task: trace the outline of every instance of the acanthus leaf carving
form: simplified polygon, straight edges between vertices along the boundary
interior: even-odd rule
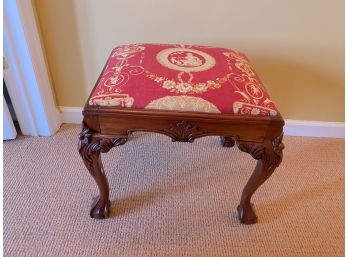
[[[79,135],[78,150],[86,166],[90,172],[93,177],[94,173],[94,170],[92,166],[94,159],[92,158],[96,158],[101,153],[106,153],[112,148],[123,144],[127,142],[127,137],[109,138],[92,138],[92,132],[89,128],[84,127]]]
[[[238,143],[238,148],[242,151],[250,154],[254,159],[258,160],[262,160],[263,164],[267,166],[270,172],[280,165],[283,155],[282,150],[284,149],[284,145],[282,142],[283,136],[282,132],[280,135],[274,138],[270,141],[268,140],[262,143],[242,142]]]
[[[200,131],[197,125],[184,120],[178,122],[174,125],[168,129],[165,130],[166,134],[170,136],[171,137],[173,141],[188,142],[193,142],[195,138],[202,136],[205,133],[202,131]]]
[[[263,158],[265,150],[265,148],[264,146],[260,144],[244,143],[240,143],[239,145],[238,143],[238,148],[243,152],[245,152],[251,155],[254,159],[259,160]]]
[[[283,141],[283,135],[285,134],[281,133],[280,135],[272,140],[273,149],[276,155],[278,155],[280,159],[279,164],[277,166],[279,165],[283,158],[283,150],[285,147],[282,141]]]
[[[278,137],[275,137],[272,141],[273,150],[277,157],[278,157],[275,164],[277,168],[279,166],[282,160],[283,156],[283,150],[285,147],[283,143],[282,144],[283,134],[282,132]]]
[[[104,138],[100,139],[99,143],[100,147],[100,151],[103,153],[107,153],[110,149],[116,146],[119,146],[126,143],[127,142],[127,138],[125,137],[121,137],[119,138]]]
[[[84,127],[83,126],[82,130],[79,135],[78,147],[78,151],[82,150],[80,149],[82,148],[89,143],[89,138],[90,138],[92,134],[90,130],[88,128]]]

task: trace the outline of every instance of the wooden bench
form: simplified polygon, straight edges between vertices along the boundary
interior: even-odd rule
[[[282,160],[282,151],[284,147],[282,142],[284,121],[278,111],[245,55],[237,51],[221,48],[187,45],[151,44],[130,44],[114,48],[84,108],[82,130],[79,136],[79,152],[87,168],[97,183],[100,193],[93,204],[90,213],[92,218],[102,219],[107,217],[110,205],[108,184],[99,154],[108,152],[112,147],[124,144],[133,131],[149,131],[164,134],[172,138],[172,141],[192,142],[197,138],[205,136],[220,136],[223,147],[232,147],[235,143],[241,151],[248,153],[258,161],[256,167],[244,188],[237,211],[240,221],[245,224],[257,223],[257,217],[250,201],[253,194],[270,176]]]

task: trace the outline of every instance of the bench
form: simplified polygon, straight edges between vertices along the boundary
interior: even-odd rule
[[[246,224],[257,223],[257,217],[250,200],[255,191],[267,180],[282,161],[282,151],[284,147],[282,142],[284,121],[245,54],[229,49],[213,47],[177,44],[131,44],[118,46],[113,49],[95,86],[91,93],[83,110],[82,130],[79,136],[79,152],[87,168],[97,184],[100,193],[91,206],[90,216],[97,219],[105,219],[108,215],[110,204],[108,183],[102,165],[100,154],[108,152],[111,148],[125,143],[133,131],[146,131],[159,133],[169,136],[173,141],[188,142],[192,143],[196,138],[207,136],[220,136],[222,147],[231,147],[235,145],[242,151],[250,154],[257,162],[256,167],[243,190],[237,211],[240,222]]]

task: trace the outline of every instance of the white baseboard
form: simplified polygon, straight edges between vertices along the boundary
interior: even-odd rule
[[[284,135],[295,136],[318,137],[345,138],[345,127],[344,122],[328,122],[316,121],[294,120],[285,120]],[[78,107],[65,107],[61,106],[60,109],[63,123],[81,124],[83,116],[82,115],[82,108]]]
[[[84,108],[78,107],[67,107],[61,106],[59,107],[61,114],[62,122],[64,123],[81,124],[83,119],[82,110]]]
[[[297,136],[320,137],[343,138],[345,137],[345,126],[344,122],[329,122],[315,121],[293,120],[285,120],[284,133],[286,135]]]

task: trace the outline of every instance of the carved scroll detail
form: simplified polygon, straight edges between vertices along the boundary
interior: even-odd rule
[[[235,145],[235,141],[232,137],[220,136],[221,145],[224,147],[233,147]]]
[[[93,158],[93,154],[97,153],[99,151],[102,153],[106,153],[112,148],[123,144],[127,142],[127,138],[123,137],[119,138],[98,138],[92,139],[92,133],[89,128],[84,127],[79,135],[79,137],[78,150],[86,166],[91,173],[92,177],[94,172],[92,166]]]
[[[243,152],[249,153],[254,159],[258,160],[263,158],[265,152],[265,148],[263,145],[259,144],[257,144],[241,143],[242,144],[238,144],[238,148]]]
[[[282,132],[279,136],[274,138],[271,142],[271,144],[265,143],[256,144],[252,143],[240,143],[238,144],[238,148],[242,151],[250,154],[253,158],[257,160],[261,160],[268,166],[270,166],[270,170],[276,167],[278,167],[282,160],[282,155],[283,157],[282,150],[284,149],[284,145],[282,142],[283,137],[283,133]]]
[[[198,126],[187,121],[183,120],[183,121],[178,122],[174,125],[168,129],[164,130],[165,133],[172,138],[173,141],[188,142],[193,142],[195,138],[199,137],[205,134],[204,133],[204,132],[199,130]]]
[[[273,149],[275,154],[278,156],[278,160],[276,166],[277,167],[278,167],[282,160],[283,154],[283,150],[285,147],[283,143],[282,144],[283,134],[282,132],[280,135],[272,140]]]

